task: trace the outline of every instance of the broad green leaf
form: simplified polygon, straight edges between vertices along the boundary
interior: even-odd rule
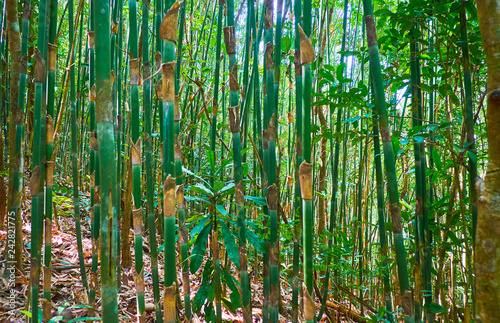
[[[220,181],[215,181],[213,191],[214,189],[214,193],[217,194],[224,186],[224,182]]]
[[[207,216],[203,218],[194,226],[194,228],[190,231],[190,235],[193,237],[195,237],[198,233],[202,231],[202,230],[206,225],[207,221],[211,220],[209,219],[211,218]]]
[[[267,253],[267,251],[265,247],[263,246],[264,242],[265,241],[260,240],[258,236],[253,231],[249,230],[247,230],[246,233],[248,243],[258,250],[258,251],[263,253]]]
[[[290,51],[291,45],[291,41],[289,37],[287,36],[283,36],[281,39],[281,51],[288,53]]]
[[[330,71],[324,69],[320,69],[319,72],[320,75],[325,79],[333,83],[335,83],[335,79],[333,75]]]
[[[394,153],[397,154],[400,149],[400,143],[398,137],[394,136],[392,136],[392,140],[393,148]]]
[[[203,272],[202,282],[193,300],[193,311],[196,312],[200,310],[208,296],[208,290],[210,282],[210,277],[212,270],[211,266],[212,264],[210,259],[208,259],[206,264],[205,265]]]
[[[214,155],[213,151],[209,150],[207,150],[206,153],[207,158],[209,162],[210,168],[213,174],[215,172]]]
[[[443,170],[443,166],[440,155],[436,149],[433,149],[432,155],[434,164],[439,171],[441,171]]]
[[[230,193],[234,192],[234,186],[235,186],[234,182],[230,182],[222,188],[221,187],[220,191],[217,193],[221,195],[232,194]]]
[[[216,174],[220,173],[223,169],[231,163],[233,162],[233,159],[231,158],[226,158],[228,159],[224,159],[221,165],[217,170],[215,174]]]
[[[47,322],[49,323],[53,323],[57,322],[62,321],[65,319],[65,316],[58,315],[53,317]]]
[[[478,162],[478,158],[476,154],[473,151],[469,150],[467,151],[469,158],[470,158],[472,162],[476,163]]]
[[[185,195],[186,202],[187,201],[200,201],[204,202],[209,203],[211,202],[207,199],[197,196],[191,196]]]
[[[218,217],[226,249],[230,258],[233,262],[238,270],[239,270],[239,252],[233,236],[227,225],[223,219]]]
[[[216,206],[216,210],[220,212],[223,216],[227,216],[228,214],[228,213],[224,207],[223,205],[217,204]]]
[[[425,139],[421,136],[414,136],[414,140],[418,143],[422,143],[424,140]]]
[[[385,16],[389,16],[389,17],[393,15],[393,14],[390,10],[386,9],[380,9],[374,12],[374,16],[378,17]]]
[[[252,201],[258,205],[262,206],[266,206],[267,204],[266,198],[265,197],[255,196],[244,196],[246,200],[248,200]]]
[[[342,64],[339,64],[336,70],[336,77],[339,82],[344,79],[344,70],[346,66],[346,64],[344,63],[340,63]]]
[[[360,117],[359,115],[348,119],[343,122],[345,123],[352,123],[361,119],[361,115]]]
[[[222,267],[223,271],[223,274],[224,280],[231,291],[230,298],[232,306],[236,309],[241,307],[241,299],[238,286],[236,286],[237,282],[239,284],[237,280],[225,270]]]
[[[210,223],[206,225],[197,237],[193,248],[192,255],[193,253],[193,258],[190,264],[190,269],[192,274],[196,273],[196,272],[200,267],[202,263],[208,241],[208,237],[211,231],[212,225],[211,220]]]
[[[424,309],[428,312],[436,314],[446,313],[447,311],[447,309],[442,306],[438,304],[433,302],[429,302],[424,305]]]
[[[188,169],[183,166],[182,167],[183,172],[198,179],[208,185],[210,184],[206,181],[206,180],[199,176],[195,174]]]
[[[212,191],[204,185],[200,183],[197,183],[199,184],[189,186],[188,189],[191,191],[196,192],[207,195],[208,196],[212,196],[214,195]]]

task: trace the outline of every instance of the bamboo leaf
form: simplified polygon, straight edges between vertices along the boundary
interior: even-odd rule
[[[224,220],[222,218],[218,217],[220,226],[221,228],[223,239],[225,243],[226,249],[230,258],[238,269],[239,269],[239,255],[238,248],[234,240],[234,238],[232,234]]]
[[[213,196],[214,194],[211,190],[204,185],[200,183],[196,184],[189,187],[188,186],[187,190],[204,194],[208,196]]]
[[[476,154],[473,151],[469,150],[467,152],[470,159],[475,163],[479,162],[478,161],[478,158]]]
[[[251,196],[245,195],[247,196],[244,196],[246,200],[248,200],[252,201],[258,205],[261,206],[266,206],[267,204],[266,198],[265,197],[257,196]]]
[[[221,188],[217,193],[221,194],[219,195],[232,194],[234,191],[234,182],[232,182]]]
[[[267,246],[264,241],[260,240],[259,237],[252,231],[248,230],[246,231],[248,243],[254,247],[260,252],[265,253],[267,253]]]
[[[424,306],[424,309],[428,312],[436,314],[446,313],[448,310],[442,306],[436,303],[432,302],[428,303],[427,302]]]
[[[195,296],[192,303],[194,312],[198,312],[200,310],[208,296],[208,290],[210,282],[211,264],[212,266],[210,259],[208,259],[206,264],[204,268],[201,286],[199,287],[198,291]]]
[[[433,158],[434,164],[439,171],[441,171],[443,170],[443,166],[440,155],[436,149],[435,148],[432,152],[432,156]]]
[[[192,255],[193,253],[193,258],[190,264],[190,269],[192,274],[196,273],[202,264],[208,240],[208,237],[210,233],[212,225],[211,220],[203,229],[197,237],[194,245]]]

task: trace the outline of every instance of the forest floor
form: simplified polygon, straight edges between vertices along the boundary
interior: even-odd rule
[[[72,205],[68,203],[59,203],[56,208],[58,214],[54,216],[52,231],[52,294],[53,316],[66,309],[65,314],[72,318],[76,318],[85,316],[87,309],[77,307],[88,304],[88,299],[82,283],[78,262],[78,254]],[[2,255],[0,285],[0,323],[10,323],[27,322],[29,285],[29,249],[31,237],[30,233],[31,229],[29,218],[30,202],[25,200],[23,207],[23,272],[18,271],[16,275],[15,302],[15,310],[11,311],[9,306],[12,302],[9,297],[12,292],[4,275],[5,263]],[[121,283],[121,289],[118,296],[119,318],[120,322],[136,322],[136,296],[132,268],[122,268]],[[263,303],[262,278],[260,274],[251,275],[253,322],[262,322],[262,307]],[[154,322],[151,264],[148,251],[144,253],[145,279],[146,287],[145,291],[147,316],[145,322]],[[86,262],[88,279],[90,274],[92,244],[89,226],[90,216],[83,208],[82,213],[82,229],[84,257]],[[336,322],[352,322],[361,320],[355,308],[351,314],[351,318],[346,317],[350,305],[329,302],[329,315]],[[291,289],[288,285],[288,279],[282,278],[281,283],[282,310],[280,314],[280,322],[291,322],[291,310],[292,296]],[[243,322],[241,309],[233,313],[223,305],[222,320],[226,322]],[[190,275],[190,286],[192,299],[201,285],[202,275],[199,269],[197,275]],[[0,251],[4,252],[7,231],[0,231]],[[161,252],[158,258],[159,268],[159,276],[163,277],[163,256]],[[149,250],[149,236],[144,236],[144,250]],[[96,309],[98,314],[100,310],[100,292],[98,289]],[[128,233],[133,256],[133,230]],[[199,322],[205,322],[203,308],[198,316]],[[329,322],[329,318],[324,314],[320,322]],[[40,301],[42,298],[43,282],[40,281]],[[233,264],[230,270],[237,277],[237,271]],[[178,276],[178,281],[183,282],[180,270]],[[303,321],[302,313],[299,313],[299,321]],[[320,305],[316,297],[316,305],[318,310]],[[180,288],[182,294],[182,284]]]

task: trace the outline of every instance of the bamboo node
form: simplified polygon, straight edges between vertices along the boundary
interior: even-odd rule
[[[90,49],[94,49],[95,47],[94,35],[94,31],[89,30],[88,33],[88,46]]]
[[[165,288],[164,291],[164,322],[175,322],[176,320],[176,284],[175,282],[170,286]]]
[[[95,88],[95,84],[94,83],[89,92],[89,101],[91,102],[95,102],[96,98]]]
[[[44,82],[46,69],[45,62],[40,52],[36,46],[34,50],[35,68],[35,82],[39,83]]]
[[[229,55],[236,54],[236,44],[235,27],[233,26],[227,26],[223,28],[224,36],[224,41],[226,49],[226,53]]]
[[[140,83],[140,74],[139,59],[135,58],[129,61],[130,69],[130,85],[139,85]]]
[[[48,70],[51,71],[57,71],[57,46],[53,44],[49,43],[48,46]]]
[[[163,79],[162,84],[162,101],[175,102],[175,88],[174,84],[175,76],[175,61],[170,62],[161,65],[162,79]]]
[[[243,186],[243,182],[240,180],[235,186],[235,202],[238,204],[242,204],[245,202]]]
[[[179,209],[185,209],[186,207],[186,205],[184,197],[184,191],[183,184],[179,185],[178,184],[176,191],[177,205]]]
[[[30,180],[30,187],[31,195],[34,196],[38,196],[39,191],[40,179],[40,166],[37,165],[34,169],[31,175]]]
[[[273,54],[274,46],[272,42],[268,42],[265,46],[266,67],[268,70],[274,68]]]
[[[365,17],[366,31],[367,41],[368,47],[372,46],[377,45],[377,36],[376,32],[375,23],[373,16],[369,15]]]
[[[273,27],[273,2],[275,1],[271,0],[265,0],[264,7],[265,5],[265,14],[264,21],[265,29],[272,29]]]
[[[132,166],[136,165],[141,165],[141,158],[140,154],[141,150],[141,142],[140,138],[136,141],[135,145],[132,140],[133,139],[130,139],[131,149],[131,160]]]
[[[295,77],[297,78],[302,76],[302,71],[300,58],[301,56],[300,49],[298,50],[296,50],[294,54],[294,63]]]
[[[238,66],[236,62],[235,62],[232,67],[230,71],[229,77],[230,81],[230,91],[237,91],[239,90],[238,75]]]
[[[177,160],[181,160],[183,159],[183,155],[180,142],[178,136],[175,141],[174,150],[174,159]]]
[[[312,321],[314,320],[315,312],[316,310],[314,301],[312,297],[303,283],[302,285],[303,302],[304,310],[303,308],[304,313],[304,317],[306,321]]]
[[[272,185],[268,187],[268,191],[266,199],[267,199],[267,203],[269,210],[277,210],[278,202],[278,192],[277,188],[275,184]]]
[[[169,216],[175,216],[175,190],[176,188],[175,179],[171,177],[170,175],[165,179],[164,184],[163,190],[164,200],[164,216],[168,217]]]
[[[143,72],[143,79],[145,80],[149,80],[150,76],[151,76],[150,63],[149,61],[146,62],[145,63],[144,61],[142,70]]]
[[[161,23],[159,35],[160,35],[160,39],[173,42],[173,43],[177,43],[177,33],[178,17],[178,13],[180,5],[178,1],[176,1],[167,12],[164,17]]]
[[[46,117],[46,142],[49,143],[54,143],[54,124],[52,116],[48,115]]]
[[[135,209],[132,211],[133,217],[134,235],[137,236],[141,236],[142,234],[142,224],[143,222],[142,209]]]
[[[299,168],[299,172],[300,186],[302,199],[307,200],[312,200],[312,191],[313,193],[312,184],[312,164],[305,161],[303,161]]]
[[[174,104],[174,120],[175,122],[179,122],[180,120],[180,99],[179,95],[175,95]]]
[[[299,27],[300,39],[300,53],[301,63],[302,65],[311,63],[315,60],[315,56],[314,49],[312,45],[311,40],[309,37],[308,38],[299,24],[298,29]]]
[[[241,131],[240,125],[239,108],[238,106],[233,106],[235,107],[229,107],[228,112],[229,110],[229,117],[230,129],[232,133],[237,133]]]

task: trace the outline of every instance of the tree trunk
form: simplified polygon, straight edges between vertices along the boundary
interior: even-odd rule
[[[489,155],[488,166],[484,181],[480,184],[480,196],[478,202],[478,216],[476,252],[477,302],[476,315],[479,322],[495,322],[500,316],[500,308],[498,304],[500,300],[500,254],[498,246],[500,245],[500,177],[498,172],[500,168],[500,129],[498,125],[500,121],[500,11],[500,1],[482,0],[477,2],[480,28],[486,55],[486,61],[488,69],[488,78],[487,87],[488,91],[487,128],[487,134],[489,149]]]

